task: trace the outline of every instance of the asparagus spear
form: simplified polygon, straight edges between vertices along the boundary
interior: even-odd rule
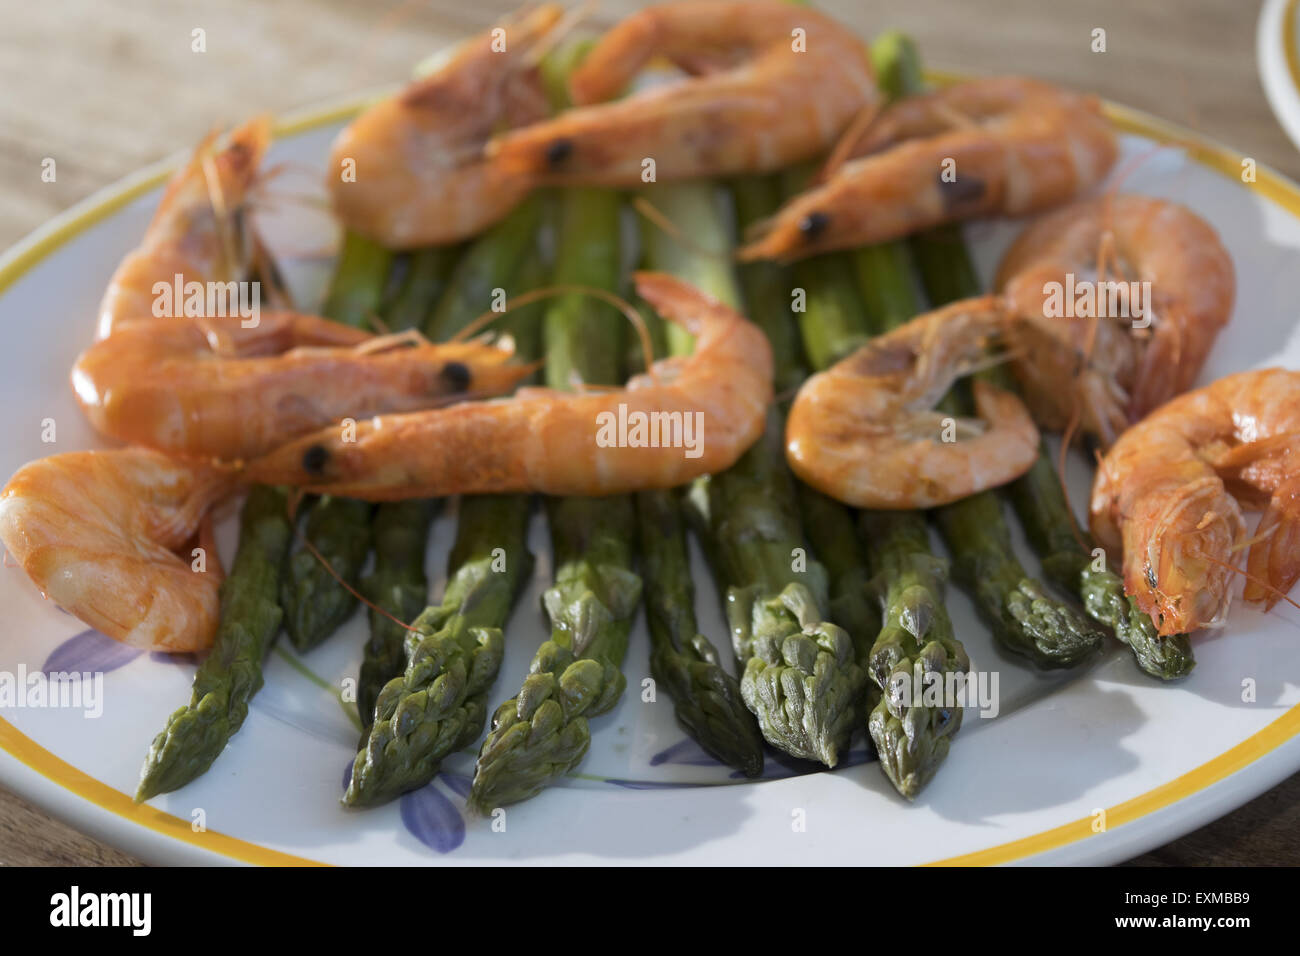
[[[386,503],[376,509],[371,528],[375,551],[374,568],[362,581],[362,591],[373,605],[369,613],[370,635],[364,648],[357,690],[357,705],[362,724],[361,744],[363,748],[372,726],[375,705],[381,690],[389,681],[404,672],[407,629],[397,622],[413,621],[426,606],[428,582],[424,566],[428,529],[436,510],[436,499],[414,499],[409,501]]]
[[[784,463],[781,414],[773,410],[764,437],[727,472],[696,481],[688,496],[688,515],[700,535],[716,577],[742,674],[741,691],[767,742],[794,756],[835,766],[853,727],[853,702],[866,684],[849,634],[831,614],[831,596],[827,570],[821,563],[801,557],[804,544],[797,485]],[[800,350],[791,319],[789,285],[779,267],[752,263],[739,271],[749,315],[773,340],[776,380],[789,390],[803,378]],[[748,179],[732,184],[740,229],[774,210],[780,195],[773,182]],[[708,291],[736,306],[740,297],[732,281]],[[693,223],[689,233],[697,235],[702,225]],[[848,580],[842,573],[836,576],[837,585]]]
[[[350,617],[359,600],[330,573],[330,569],[354,587],[371,546],[371,522],[374,506],[364,501],[325,494],[310,508],[303,536],[315,551],[305,547],[290,556],[281,587],[281,602],[285,612],[285,627],[295,648],[305,652],[318,645]]]
[[[784,465],[781,417],[773,411],[765,435],[729,470],[696,482],[689,495],[695,525],[708,542],[706,547],[723,593],[723,605],[731,630],[734,650],[743,667],[741,686],[745,701],[758,718],[765,740],[793,756],[835,766],[853,727],[853,703],[863,686],[864,674],[856,662],[852,640],[844,629],[828,620],[828,583],[826,569],[818,562],[799,557],[804,543],[794,480]]]
[[[381,504],[375,509],[371,529],[376,559],[372,571],[362,579],[361,588],[371,605],[369,616],[370,634],[363,651],[357,691],[357,706],[362,725],[361,748],[365,746],[373,721],[374,707],[380,691],[388,681],[404,672],[406,629],[397,622],[410,622],[426,607],[428,587],[424,564],[429,525],[437,509],[437,499],[414,499]],[[449,274],[460,249],[454,247],[427,247],[410,255],[405,279],[393,300],[384,309],[384,321],[390,332],[423,327],[447,285]]]
[[[351,231],[346,231],[334,273],[322,309],[322,315],[355,328],[367,327],[373,317],[379,316],[393,258],[392,253],[382,246]]]
[[[789,397],[805,378],[804,353],[815,354],[831,336],[826,321],[836,317],[824,315],[820,306],[825,300],[820,286],[796,279],[788,269],[772,263],[758,262],[741,266],[740,277],[751,318],[765,330],[773,346],[776,388]],[[868,576],[865,557],[853,529],[853,518],[848,508],[806,485],[796,482],[803,525],[814,551],[828,572],[829,619],[846,630],[853,642],[857,664],[865,669],[869,650],[881,623],[864,586]],[[737,179],[731,186],[740,232],[776,212],[783,191],[777,177]],[[806,299],[799,324],[791,306],[793,290],[801,289]],[[788,184],[807,175],[805,168],[785,175]],[[859,706],[874,702],[869,692],[858,697]],[[855,724],[865,726],[865,710]]]
[[[446,754],[471,744],[481,731],[486,714],[486,695],[498,671],[504,651],[503,629],[520,586],[531,574],[532,558],[525,545],[530,502],[526,496],[473,496],[461,500],[457,537],[449,562],[449,580],[442,602],[425,610],[414,622],[404,674],[388,682],[377,697],[374,725],[356,760],[343,804],[354,807],[376,805],[429,782]]]
[[[690,513],[710,556],[733,635],[733,646],[743,669],[740,683],[743,699],[756,716],[765,739],[793,756],[835,764],[852,728],[851,701],[864,683],[845,630],[826,619],[829,602],[826,568],[814,561],[798,571],[803,542],[795,484],[785,467],[779,439],[780,417],[774,413],[767,436],[726,473],[697,482],[690,494]],[[798,345],[789,320],[790,297],[778,270],[761,266],[744,270],[751,316],[776,340],[777,378],[793,386],[801,376]],[[717,252],[729,251],[730,243],[711,195],[676,192],[656,199],[678,228]],[[742,216],[765,214],[775,207],[776,191],[760,181],[736,183]],[[697,260],[696,277],[712,295],[737,306],[740,296],[730,270],[718,269],[709,271]],[[661,255],[682,255],[680,246],[664,244]]]
[[[1112,629],[1118,639],[1130,647],[1141,669],[1155,677],[1170,681],[1186,676],[1196,664],[1187,635],[1160,636],[1150,618],[1125,592],[1122,578],[1084,549],[1091,541],[1083,532],[1077,539],[1072,528],[1073,518],[1047,450],[1043,445],[1031,470],[1007,487],[1009,494],[1030,542],[1040,557],[1047,577],[1068,593],[1077,594],[1089,616]]]
[[[552,625],[551,637],[537,650],[520,693],[497,708],[478,758],[469,803],[480,812],[532,797],[557,777],[574,769],[590,747],[589,717],[606,712],[618,702],[626,682],[620,668],[643,585],[633,569],[632,544],[637,524],[631,496],[549,498],[547,504],[556,569],[554,584],[544,594],[543,603]],[[567,389],[575,376],[587,383],[602,384],[621,381],[621,319],[607,305],[576,293],[552,299],[546,309],[544,328],[547,356],[547,385]],[[574,284],[616,290],[620,280],[619,195],[599,189],[570,189],[561,194],[555,285]]]
[[[507,216],[476,239],[456,266],[446,292],[438,302],[426,327],[427,336],[436,341],[444,340],[458,332],[471,321],[491,308],[494,302],[495,290],[507,288],[519,269],[521,262],[532,254],[542,219],[542,199],[535,195],[526,200]]]
[[[953,555],[955,575],[971,592],[980,611],[1003,646],[1045,668],[1074,667],[1100,649],[1104,634],[1073,607],[1055,600],[1040,582],[1030,577],[1014,555],[1000,500],[996,493],[989,490],[934,510],[935,519]],[[978,294],[979,288],[957,229],[942,228],[915,237],[911,242],[927,293],[936,306],[956,298]],[[941,406],[954,414],[970,413],[970,403],[954,389]]]
[[[383,308],[383,324],[392,332],[424,328],[435,305],[440,302],[448,287],[452,269],[460,253],[460,246],[432,246],[417,250],[409,255],[404,279],[394,296]]]
[[[310,511],[303,537],[309,545],[291,556],[284,578],[280,599],[285,612],[285,627],[295,647],[302,652],[311,649],[333,633],[355,610],[358,598],[333,575],[354,588],[371,545],[370,524],[374,507],[367,502],[327,495],[318,499]],[[393,256],[381,246],[352,232],[347,232],[323,310],[327,317],[359,328],[379,313]]]
[[[468,805],[481,812],[532,797],[554,778],[575,768],[590,746],[588,718],[612,709],[626,685],[620,669],[641,589],[641,579],[633,572],[630,542],[636,525],[631,499],[625,495],[601,498],[552,498],[546,501],[556,567],[554,583],[542,597],[553,631],[536,653],[519,695],[498,707],[477,761]],[[576,293],[550,300],[543,315],[547,385],[560,389],[571,387],[573,377],[594,384],[620,381],[622,325],[609,307]],[[620,282],[619,199],[615,193],[594,189],[572,189],[560,194],[554,285],[577,284],[615,290]],[[591,45],[581,41],[562,46],[541,61],[541,73],[554,109],[566,107],[565,79]]]
[[[496,677],[501,661],[501,632],[519,584],[528,578],[532,560],[525,547],[530,500],[526,495],[462,497],[457,537],[449,567],[449,583],[443,600],[416,619],[412,633],[385,619],[385,638],[397,663],[396,674],[376,692],[344,802],[348,806],[375,805],[429,782],[446,754],[471,744],[481,732],[486,715],[486,694]],[[524,249],[515,233],[497,230],[480,237],[465,256],[454,280],[486,281],[483,303],[476,303],[464,295],[456,296],[457,307],[437,309],[441,336],[452,335],[481,312],[496,288],[512,287],[522,292],[542,285],[546,271],[537,248]],[[537,354],[540,336],[537,304],[506,313],[498,330],[514,337],[517,354],[528,359]],[[509,242],[526,260],[521,264],[483,249],[483,245]],[[511,221],[531,239],[536,220],[520,218]],[[376,519],[377,566],[385,548],[378,528],[387,504]],[[426,587],[420,585],[418,606],[401,620],[420,614]],[[503,549],[504,567],[492,563],[494,547]],[[423,564],[424,536],[419,536],[418,561]]]
[[[763,329],[771,344],[776,363],[774,385],[778,396],[789,393],[801,384],[807,373],[803,363],[803,353],[791,308],[791,285],[786,268],[772,262],[757,261],[740,266],[739,274],[748,317]],[[782,190],[776,177],[741,177],[729,184],[739,232],[743,235],[744,231],[769,216],[780,206]]]
[[[885,622],[857,641],[859,659],[880,695],[866,718],[867,730],[878,753],[882,770],[902,795],[913,799],[933,776],[947,754],[951,738],[961,726],[961,709],[919,703],[926,681],[969,671],[969,657],[956,639],[944,603],[946,567],[930,550],[924,515],[920,512],[863,512],[857,520],[863,537],[870,545],[868,569],[882,605]],[[796,280],[806,287],[808,306],[800,325],[809,355],[819,356],[814,365],[819,369],[857,348],[869,334],[887,329],[916,313],[905,256],[892,243],[844,255],[819,256],[796,270]],[[845,593],[863,595],[866,574],[850,564],[851,584]],[[816,523],[845,527],[845,517],[827,515]],[[871,295],[862,300],[854,287],[854,270]],[[832,545],[822,542],[817,552],[824,555]]]
[[[651,637],[651,674],[670,693],[678,721],[707,752],[751,777],[760,774],[763,766],[762,739],[756,720],[745,704],[739,683],[722,662],[715,645],[699,632],[694,611],[695,596],[681,507],[676,492],[655,490],[637,493],[636,500],[648,623]],[[652,191],[656,206],[677,228],[694,238],[692,250],[651,222],[642,220],[643,259],[647,268],[673,273],[716,296],[734,295],[733,280],[725,256],[730,243],[714,187],[706,182],[660,186]],[[662,354],[666,339],[663,320],[646,309],[645,321],[656,341],[656,354]],[[679,351],[690,351],[689,335],[674,327]],[[699,254],[699,246],[717,255]]]
[[[263,686],[262,660],[279,629],[282,613],[277,600],[278,582],[292,535],[284,490],[259,485],[251,490],[242,509],[239,545],[230,573],[220,588],[220,622],[212,650],[196,672],[190,703],[171,714],[164,730],[155,737],[143,766],[136,796],[138,802],[183,786],[207,770],[245,720],[250,698]]]

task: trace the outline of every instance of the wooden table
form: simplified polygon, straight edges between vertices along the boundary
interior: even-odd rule
[[[355,0],[192,0],[188,2],[105,0],[0,0],[0,234],[0,247],[8,246],[51,216],[138,167],[191,145],[209,130],[264,110],[281,112],[402,78],[410,65],[446,43],[485,26],[514,5],[502,0],[414,0],[404,3]],[[1020,72],[1092,91],[1197,129],[1295,177],[1300,177],[1300,158],[1272,117],[1257,79],[1253,38],[1259,3],[1233,0],[1091,0],[825,0],[820,4],[867,36],[892,26],[917,37],[929,65],[977,73]],[[1300,779],[1299,774],[1236,812],[1135,862],[1146,864],[1300,864]],[[0,864],[132,864],[132,858],[78,833],[8,793],[0,791]],[[622,0],[605,0],[594,19],[604,24],[640,4]],[[57,182],[41,182],[43,158],[57,159]],[[1091,52],[1092,30],[1106,29],[1107,52]],[[204,30],[206,52],[191,51],[195,29]]]

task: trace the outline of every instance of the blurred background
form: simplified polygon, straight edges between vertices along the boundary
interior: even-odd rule
[[[0,226],[0,246],[7,246],[53,215],[138,167],[191,146],[203,133],[262,111],[281,112],[402,80],[416,61],[490,23],[518,5],[512,0],[43,0],[0,0]],[[1255,63],[1255,29],[1261,3],[1249,0],[819,0],[819,6],[868,36],[888,26],[914,35],[929,66],[974,73],[1024,73],[1112,98],[1198,130],[1292,176],[1300,177],[1300,159],[1273,117],[1259,83]],[[629,0],[600,0],[590,19],[606,24],[642,4]],[[40,182],[41,160],[49,155],[57,160],[57,183]],[[1106,53],[1091,52],[1093,29],[1106,29]],[[204,30],[206,53],[191,52],[193,30]]]
[[[508,0],[143,0],[0,0],[0,248],[7,247],[54,215],[142,166],[192,146],[205,133],[263,111],[281,113],[404,80],[415,63],[450,42],[482,29],[518,5]],[[1298,179],[1300,158],[1269,109],[1256,68],[1256,26],[1264,0],[819,0],[817,5],[868,37],[885,28],[903,29],[916,37],[927,66],[965,73],[1024,73],[1113,99],[1189,127]],[[1299,775],[1220,821],[1135,861],[1146,864],[1300,864],[1300,780]],[[132,859],[57,822],[0,789],[0,865],[130,863]],[[599,27],[644,4],[624,0],[601,0],[589,19]],[[42,160],[56,159],[57,181],[41,182]],[[1106,52],[1092,52],[1093,30],[1106,30]],[[202,30],[206,52],[193,52],[195,30]]]

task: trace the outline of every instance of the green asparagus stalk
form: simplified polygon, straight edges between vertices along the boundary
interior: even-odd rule
[[[1039,555],[1047,578],[1067,593],[1078,595],[1088,616],[1112,629],[1118,639],[1130,647],[1142,671],[1166,681],[1185,677],[1196,664],[1187,635],[1160,636],[1150,618],[1124,590],[1123,579],[1106,565],[1104,554],[1095,558],[1086,548],[1092,543],[1086,534],[1072,527],[1073,518],[1046,447],[1041,445],[1039,455],[1029,472],[1008,486],[1008,492],[1030,542]]]
[[[745,705],[739,684],[722,662],[716,646],[699,632],[694,610],[695,595],[680,504],[672,491],[639,492],[636,499],[648,622],[651,638],[651,674],[672,698],[677,720],[710,755],[752,777],[761,773],[763,764],[762,738],[754,718]]]
[[[1026,657],[1042,668],[1074,667],[1101,649],[1103,633],[1072,606],[1055,600],[1041,582],[1030,577],[1013,553],[1000,497],[989,490],[934,510],[933,515],[953,555],[955,576],[970,590],[979,610],[1004,648]],[[943,228],[914,237],[912,245],[928,296],[937,307],[953,299],[978,294],[980,289],[957,229]],[[940,407],[954,414],[969,414],[970,402],[955,389]]]
[[[353,592],[371,545],[371,522],[374,506],[366,502],[324,495],[310,508],[304,533],[307,545],[291,556],[283,581],[280,599],[285,612],[285,628],[298,651],[310,650],[332,634],[355,610],[359,601]],[[322,312],[326,317],[360,328],[380,314],[393,256],[381,246],[350,231],[346,235]]]
[[[782,419],[774,410],[765,434],[731,469],[695,483],[689,495],[693,521],[701,533],[724,596],[723,603],[737,658],[742,664],[741,690],[767,741],[790,755],[835,766],[851,735],[855,700],[863,687],[864,674],[856,662],[854,646],[848,632],[828,619],[829,589],[826,568],[806,557],[795,482],[784,465]]]
[[[806,557],[798,487],[784,462],[782,413],[773,409],[764,437],[727,472],[696,481],[688,497],[688,512],[712,564],[740,666],[742,693],[767,742],[794,756],[835,766],[848,743],[854,722],[854,703],[865,686],[864,673],[856,660],[853,640],[844,627],[844,612],[871,613],[850,596],[837,605],[842,616],[833,616],[831,584],[825,565]],[[787,391],[802,381],[801,351],[791,318],[790,285],[779,266],[752,263],[739,270],[748,315],[769,335],[773,345],[775,379]],[[772,180],[744,179],[731,184],[738,226],[742,230],[775,209],[780,192]],[[737,306],[740,296],[731,282],[708,292]],[[836,587],[850,587],[851,574],[840,568],[835,578]],[[837,559],[846,552],[830,551]]]
[[[755,718],[746,706],[739,683],[723,663],[715,645],[699,633],[694,608],[695,595],[680,501],[675,492],[654,490],[636,494],[647,616],[651,638],[651,674],[670,694],[678,721],[707,752],[747,775],[758,776],[763,766],[762,738]],[[646,192],[675,228],[692,237],[691,249],[649,221],[642,220],[643,261],[647,268],[672,273],[715,296],[735,295],[728,257],[730,239],[715,189],[709,182],[662,185]],[[691,350],[690,336],[677,327],[665,336],[662,319],[648,310],[645,319],[659,351],[671,336],[680,353]]]
[[[554,583],[542,597],[553,631],[536,653],[519,695],[498,706],[477,761],[468,805],[480,812],[529,798],[578,765],[591,744],[588,718],[612,709],[626,685],[621,668],[642,582],[632,569],[631,539],[636,527],[632,500],[625,495],[600,498],[550,498],[546,503],[556,568]],[[574,378],[593,384],[619,382],[622,374],[621,320],[608,306],[574,292],[548,301],[543,322],[547,384],[556,389],[572,388]],[[574,284],[616,290],[620,281],[620,200],[616,194],[598,189],[571,189],[560,194],[554,285]],[[555,110],[566,105],[565,79],[590,46],[577,41],[563,46],[542,60],[541,72]]]
[[[857,519],[863,537],[870,545],[865,571],[847,509],[830,511],[816,492],[805,488],[802,497],[810,538],[840,583],[839,607],[865,602],[869,590],[878,595],[885,618],[883,628],[873,610],[836,618],[853,633],[858,660],[870,677],[870,694],[863,697],[864,722],[886,775],[903,796],[913,799],[937,771],[961,722],[962,710],[919,704],[924,680],[969,671],[969,658],[955,636],[944,602],[946,567],[930,550],[924,514],[917,512],[865,512]],[[918,311],[906,251],[900,243],[883,243],[846,254],[817,257],[798,267],[794,281],[804,288],[807,304],[798,324],[805,347],[819,370],[854,350],[868,337],[903,323]],[[909,67],[899,59],[909,51],[883,39],[872,56],[886,97],[893,99],[909,91],[899,78]],[[917,72],[913,50],[909,66]],[[855,273],[862,287],[854,290]]]
[[[969,657],[956,637],[944,603],[946,567],[930,550],[924,515],[919,512],[863,512],[858,520],[862,536],[870,545],[869,572],[854,570],[847,594],[865,596],[869,589],[862,583],[869,573],[886,620],[857,642],[859,658],[875,688],[864,722],[886,776],[902,795],[913,800],[938,770],[961,723],[962,709],[949,706],[927,706],[920,702],[927,681],[969,672]],[[853,283],[853,259],[834,255],[814,260],[817,268],[797,270],[797,280],[807,284],[809,307],[801,326],[810,353],[829,363],[854,350],[872,330],[884,328],[898,312],[882,312],[880,302],[859,303]],[[866,282],[904,305],[909,273],[891,269],[896,256],[869,252],[857,257]],[[827,515],[819,523],[838,517],[835,527],[845,527],[845,518]],[[817,544],[819,556],[827,553],[828,543]],[[804,495],[806,503],[816,493],[811,490]],[[822,316],[822,308],[839,315]]]
[[[743,669],[739,686],[767,741],[799,758],[819,760],[833,766],[847,744],[852,725],[851,702],[864,683],[845,630],[827,619],[830,602],[826,568],[803,555],[803,539],[795,483],[785,467],[779,439],[780,419],[774,412],[768,436],[728,472],[697,483],[690,496],[692,516],[713,564],[733,636],[733,645]],[[777,379],[794,384],[800,375],[798,345],[789,319],[790,298],[778,272],[763,267],[745,270],[750,313],[759,325],[787,346],[775,350]],[[656,192],[656,203],[680,231],[692,237],[692,244],[725,254],[732,242],[707,186]],[[701,262],[697,257],[693,278],[718,299],[739,306],[740,293],[732,273],[718,256]],[[738,207],[759,211],[777,195],[761,183],[738,183]],[[661,237],[660,257],[680,257],[688,251],[679,243]],[[749,561],[746,549],[761,542],[757,561]],[[670,351],[685,352],[684,346],[670,342]]]
[[[338,259],[322,309],[323,315],[341,323],[357,328],[373,327],[373,319],[379,316],[393,259],[393,254],[382,246],[351,231],[346,231]]]
[[[463,497],[460,507],[458,533],[449,568],[449,585],[442,601],[416,618],[411,633],[386,618],[378,622],[372,613],[372,645],[380,622],[385,625],[384,644],[397,670],[375,695],[344,803],[349,806],[367,806],[384,802],[431,781],[446,754],[471,744],[482,731],[487,709],[487,694],[500,668],[500,635],[519,584],[527,579],[532,559],[524,547],[530,506],[529,496]],[[485,296],[479,303],[458,292],[451,308],[442,301],[430,322],[429,332],[442,338],[452,335],[485,310],[497,288],[521,293],[543,285],[547,273],[535,241],[536,217],[507,218],[515,229],[490,231],[473,244],[457,269],[452,284],[476,283]],[[517,355],[528,360],[538,354],[540,305],[535,304],[505,313],[496,330],[514,338]],[[380,507],[376,523],[376,574],[385,551],[380,526],[386,508],[417,504],[404,502]],[[508,242],[524,259],[522,263],[483,247]],[[407,622],[420,613],[428,585],[419,584],[417,606],[400,619]],[[423,563],[424,533],[419,534],[418,557],[413,543],[407,567]],[[493,546],[503,549],[496,567],[490,560]],[[534,246],[522,245],[515,230],[523,230]],[[400,593],[414,602],[415,587]]]
[[[626,681],[620,669],[643,585],[633,568],[633,544],[637,521],[631,496],[617,495],[598,498],[548,498],[547,506],[556,570],[554,582],[542,599],[551,624],[551,636],[537,651],[520,693],[497,708],[490,731],[479,753],[469,803],[480,813],[528,798],[577,766],[591,744],[588,719],[610,710],[621,697]],[[573,292],[550,301],[544,316],[548,386],[561,389],[572,387],[575,378],[590,384],[618,383],[622,378],[621,318],[608,305]],[[620,282],[619,195],[599,189],[570,189],[561,194],[555,282],[616,290]]]
[[[362,724],[362,747],[369,734],[379,693],[388,682],[403,672],[407,631],[403,624],[414,620],[427,605],[428,580],[423,568],[429,527],[438,502],[434,499],[414,499],[409,501],[386,503],[376,509],[371,528],[375,552],[374,568],[362,579],[362,592],[373,605],[369,613],[370,634],[364,648],[357,689],[357,705]]]
[[[456,541],[449,562],[449,581],[441,603],[426,609],[413,623],[404,674],[388,682],[377,697],[374,725],[355,762],[343,803],[351,808],[380,804],[429,783],[445,755],[467,746],[477,738],[486,719],[487,695],[505,653],[503,629],[521,584],[531,574],[532,558],[525,545],[530,503],[526,496],[472,496],[461,500]]]
[[[944,602],[946,567],[930,550],[924,514],[917,512],[863,512],[858,520],[862,536],[870,545],[869,572],[886,618],[865,643],[859,640],[859,658],[880,695],[866,717],[866,727],[887,777],[903,797],[915,798],[937,771],[961,722],[962,709],[920,703],[925,681],[968,672],[970,659],[956,638]],[[853,350],[873,331],[880,331],[916,311],[911,296],[909,270],[895,268],[899,256],[886,246],[861,251],[853,257],[834,254],[809,261],[816,267],[798,269],[797,280],[807,285],[809,308],[800,325],[809,352],[829,364]],[[861,303],[853,284],[855,266],[864,285],[872,287],[875,297]]]
[[[361,748],[365,747],[373,721],[375,703],[383,686],[404,672],[407,629],[402,624],[412,621],[426,607],[428,586],[424,565],[429,526],[439,506],[436,499],[414,499],[381,504],[375,509],[371,527],[375,556],[373,569],[361,580],[361,590],[371,605],[369,613],[369,637],[364,648],[357,689],[357,706],[362,725]],[[411,253],[402,286],[384,311],[384,323],[392,333],[425,326],[447,285],[452,267],[460,251],[458,247],[431,247]]]
[[[417,250],[407,257],[405,277],[391,300],[384,306],[382,314],[384,324],[391,333],[414,329],[424,329],[434,308],[447,291],[452,270],[461,252],[460,246],[432,246]]]
[[[792,291],[787,269],[773,262],[757,261],[740,266],[739,275],[748,317],[766,333],[776,359],[774,385],[777,395],[788,395],[804,381],[807,372],[792,309]],[[780,205],[782,192],[778,177],[740,177],[728,184],[734,207],[738,231],[743,235],[746,230],[772,214]]]
[[[365,501],[324,495],[310,507],[303,535],[312,548],[304,547],[290,557],[282,583],[281,602],[285,612],[285,628],[295,648],[300,651],[310,650],[328,637],[352,615],[359,600],[330,573],[330,569],[354,588],[371,547],[371,520],[375,506]]]
[[[220,588],[220,621],[212,650],[196,672],[190,703],[171,715],[164,730],[155,737],[145,761],[135,799],[140,802],[181,787],[205,772],[244,722],[250,700],[263,684],[262,661],[280,626],[282,614],[277,598],[280,571],[292,536],[285,492],[279,489],[259,485],[250,491],[241,514],[239,546],[229,575]]]
[[[520,268],[521,261],[533,254],[543,214],[542,199],[535,195],[526,200],[505,218],[476,239],[457,264],[446,292],[438,303],[426,327],[427,336],[437,342],[447,339],[494,306],[498,290],[505,290]]]
[[[828,612],[831,620],[849,633],[859,667],[866,668],[867,654],[881,623],[865,587],[868,575],[865,556],[853,529],[853,518],[848,508],[806,485],[796,482],[803,525],[814,551],[828,573]],[[763,328],[773,346],[776,386],[783,397],[789,398],[807,375],[803,362],[805,353],[814,354],[820,346],[811,336],[823,334],[826,317],[818,306],[825,300],[820,286],[800,284],[787,268],[761,261],[741,267],[740,276],[751,318]],[[732,186],[738,228],[741,232],[776,212],[783,192],[779,178],[789,182],[807,174],[805,169],[778,177],[737,179]],[[805,300],[798,314],[792,307],[794,292],[801,291]],[[866,692],[858,697],[859,711],[876,695]],[[865,710],[853,724],[865,726]],[[862,338],[855,330],[853,342]],[[864,680],[864,691],[872,688]],[[797,314],[805,321],[795,323]]]

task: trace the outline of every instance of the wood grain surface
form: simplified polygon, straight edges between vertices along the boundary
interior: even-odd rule
[[[189,147],[206,132],[260,111],[283,112],[401,79],[415,61],[507,13],[514,4],[500,0],[375,0],[0,0],[0,247],[7,247],[53,215],[147,163]],[[1269,111],[1256,71],[1255,28],[1260,4],[1251,0],[820,0],[819,5],[868,36],[887,28],[905,29],[918,39],[928,65],[971,73],[1024,73],[1090,91],[1192,127],[1294,177],[1300,177],[1300,158]],[[1300,865],[1300,778],[1299,774],[1228,816],[1132,862],[1147,865]],[[0,865],[132,865],[135,860],[72,829],[10,793],[0,790]],[[592,14],[593,23],[607,23],[642,3],[606,0]],[[1107,30],[1107,52],[1090,52],[1091,31]],[[41,182],[42,161],[56,159],[57,182]],[[195,29],[204,30],[206,53],[191,51]]]

